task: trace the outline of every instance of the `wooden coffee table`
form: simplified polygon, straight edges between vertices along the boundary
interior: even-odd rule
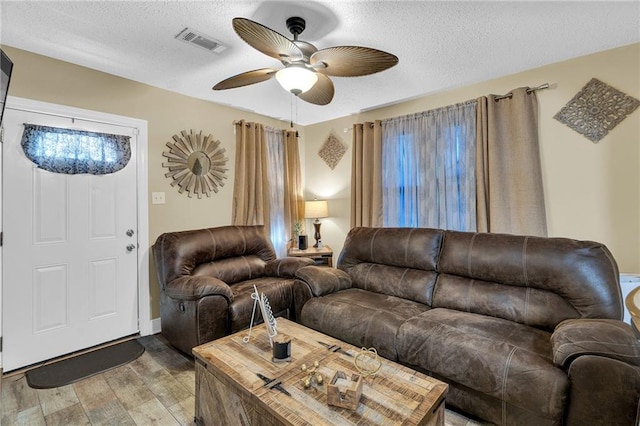
[[[193,353],[196,358],[196,396],[195,419],[197,425],[357,425],[372,424],[397,425],[444,425],[444,400],[449,385],[411,369],[381,358],[382,366],[377,375],[364,378],[361,398],[356,411],[327,405],[326,385],[338,370],[348,374],[359,373],[352,362],[361,349],[279,317],[277,324],[278,332],[292,338],[291,361],[274,363],[264,324],[254,327],[249,343],[242,342],[248,331],[240,332],[194,348]],[[301,370],[302,363],[312,367],[315,361],[321,363],[317,370],[325,377],[322,385],[305,389],[303,381],[307,374]],[[265,384],[258,374],[281,383],[275,388]],[[332,344],[342,349],[336,352],[327,348]]]

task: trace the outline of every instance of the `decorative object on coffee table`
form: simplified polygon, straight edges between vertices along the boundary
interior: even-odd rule
[[[342,371],[337,371],[334,375],[331,381],[327,386],[327,403],[330,405],[345,408],[352,410],[356,410],[358,406],[362,393],[362,376],[356,373],[348,374]]]
[[[254,321],[257,306],[259,306],[263,320],[267,329],[267,336],[271,347],[273,348],[274,344],[273,342],[278,333],[277,330],[277,321],[273,314],[268,298],[264,293],[260,294],[254,283],[253,287],[254,291],[251,295],[251,297],[254,301],[248,334],[243,339],[244,343],[249,343]]]
[[[315,360],[312,367],[308,367],[306,364],[302,363],[301,370],[307,375],[302,380],[305,389],[312,387],[317,388],[318,386],[322,386],[324,382],[324,378],[321,373],[317,371],[320,366],[319,361]]]
[[[316,242],[313,247],[318,248],[320,245],[321,236],[320,231],[320,227],[321,223],[319,218],[324,218],[328,217],[328,204],[326,200],[319,200],[315,199],[312,201],[305,201],[305,218],[310,219],[315,218],[315,221],[313,223],[315,232],[314,233],[314,238]]]
[[[620,91],[593,77],[554,117],[554,118],[595,143],[599,142],[604,136],[621,122],[640,105],[640,101]]]
[[[325,141],[321,147],[318,153],[319,157],[333,170],[337,165],[346,152],[347,148],[345,144],[332,132]]]
[[[290,361],[291,351],[291,339],[288,335],[280,334],[273,338],[273,355],[272,362],[286,362]]]
[[[380,370],[382,363],[378,357],[377,350],[374,348],[362,348],[360,352],[355,356],[354,361],[354,365],[359,372],[365,377],[374,375]]]
[[[197,134],[192,130],[188,131],[184,130],[178,135],[173,135],[172,140],[165,144],[170,150],[161,154],[168,159],[162,166],[170,169],[164,176],[172,179],[171,186],[178,186],[179,194],[186,190],[189,197],[195,195],[200,198],[204,195],[210,197],[212,192],[218,193],[219,187],[225,186],[223,179],[227,179],[226,173],[228,170],[225,166],[228,159],[225,155],[225,149],[220,146],[220,141],[215,139],[211,134],[205,137],[201,131]]]

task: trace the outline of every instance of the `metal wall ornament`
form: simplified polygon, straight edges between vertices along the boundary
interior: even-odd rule
[[[319,150],[318,154],[331,169],[333,170],[347,151],[347,147],[335,134],[331,133],[325,141]]]
[[[640,101],[612,87],[596,78],[592,78],[554,117],[554,118],[595,143],[597,143],[639,106]]]
[[[199,199],[204,195],[210,197],[212,192],[217,193],[220,187],[224,186],[224,179],[227,179],[226,173],[229,169],[224,167],[229,159],[225,155],[225,148],[220,147],[221,143],[210,134],[205,137],[202,132],[196,133],[192,130],[188,132],[184,130],[172,136],[173,140],[166,143],[170,151],[161,154],[168,159],[162,166],[170,169],[164,176],[172,179],[171,186],[178,186],[179,193],[186,191],[189,197],[196,195]]]

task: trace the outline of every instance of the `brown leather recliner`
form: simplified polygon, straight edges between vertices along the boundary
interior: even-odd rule
[[[194,347],[248,327],[251,320],[254,301],[251,297],[254,286],[268,297],[274,315],[295,319],[292,288],[296,271],[301,267],[313,264],[312,259],[300,258],[288,258],[276,259],[276,254],[262,226],[226,226],[214,228],[165,233],[159,236],[152,248],[158,279],[161,290],[160,300],[162,333],[172,345],[188,355]],[[259,308],[253,322],[262,321]]]

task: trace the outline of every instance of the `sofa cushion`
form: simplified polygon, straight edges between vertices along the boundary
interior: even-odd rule
[[[498,318],[440,308],[435,308],[407,320],[397,332],[397,353],[400,362],[415,366],[504,402],[502,409],[505,417],[508,404],[534,413],[553,422],[561,422],[569,388],[568,378],[564,372],[553,365],[550,338],[550,333],[518,323]]]
[[[352,288],[309,300],[302,309],[300,322],[304,325],[359,347],[374,347],[382,357],[397,361],[396,344],[396,336],[398,329],[407,319],[415,316],[429,309],[427,305],[396,297]]]
[[[290,313],[289,310],[293,305],[293,292],[292,288],[294,279],[286,279],[274,277],[264,277],[245,281],[230,286],[233,296],[233,302],[229,307],[229,316],[230,332],[233,333],[246,328],[250,325],[254,302],[251,296],[254,290],[254,284],[260,294],[264,293],[268,299],[274,316],[284,316],[289,317]],[[254,320],[254,324],[262,321],[261,312],[259,306],[256,306],[256,312]]]

